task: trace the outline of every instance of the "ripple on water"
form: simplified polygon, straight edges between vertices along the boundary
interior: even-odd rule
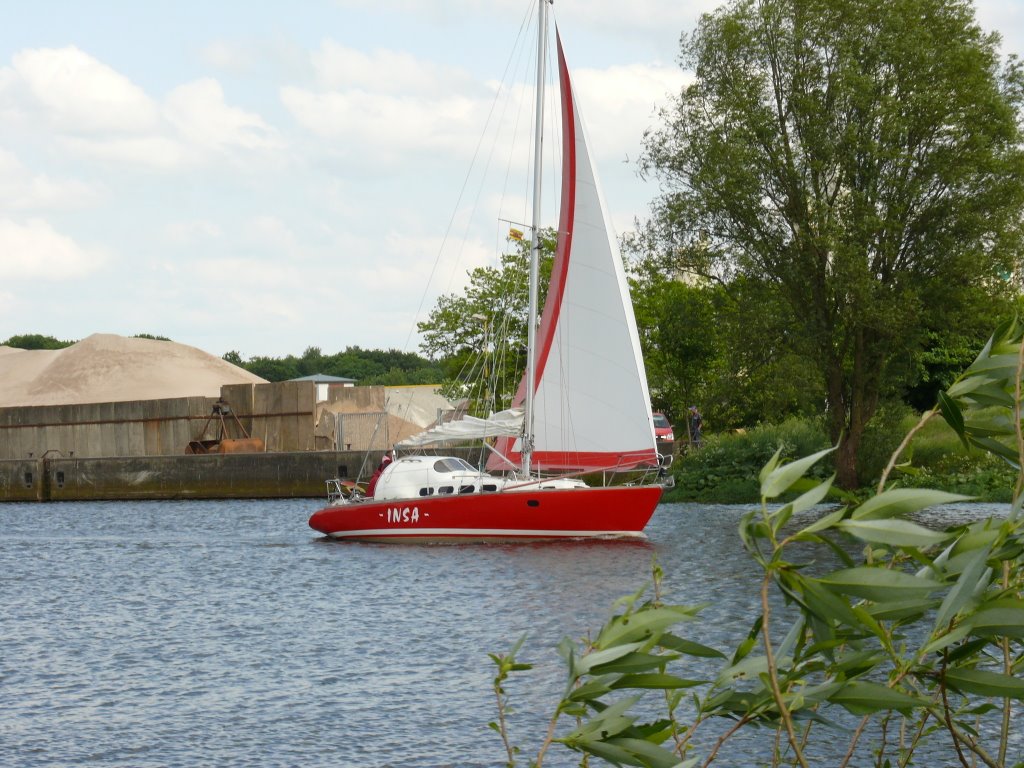
[[[744,508],[662,504],[649,526],[649,541],[405,547],[345,544],[323,540],[305,525],[316,502],[290,501],[129,502],[0,505],[0,603],[4,610],[0,652],[0,764],[23,766],[492,766],[502,763],[502,744],[486,724],[494,717],[489,652],[503,652],[525,633],[528,640],[520,656],[537,666],[508,686],[517,701],[512,733],[525,748],[536,747],[563,684],[563,667],[553,648],[563,636],[580,637],[606,619],[612,600],[648,582],[654,557],[664,566],[667,598],[684,604],[712,603],[686,632],[693,640],[724,649],[744,635],[757,611],[756,572],[734,532]],[[731,759],[750,765],[767,754],[757,738],[739,742]],[[552,752],[545,765],[576,765],[571,756]]]

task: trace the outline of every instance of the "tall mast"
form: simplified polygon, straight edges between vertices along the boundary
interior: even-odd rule
[[[539,274],[542,162],[544,107],[546,72],[547,0],[538,0],[538,43],[534,146],[533,200],[531,226],[532,231],[529,268],[529,301],[524,429],[524,435],[521,453],[523,474],[529,475],[534,444],[534,393],[536,373],[536,345],[539,293]]]

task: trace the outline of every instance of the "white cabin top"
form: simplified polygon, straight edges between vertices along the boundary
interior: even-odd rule
[[[404,499],[422,496],[466,494],[499,491],[505,484],[507,480],[480,471],[463,459],[455,457],[421,455],[398,458],[385,469],[375,486],[374,499]]]

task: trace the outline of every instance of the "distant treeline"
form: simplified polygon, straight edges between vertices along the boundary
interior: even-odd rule
[[[292,355],[281,358],[257,356],[244,361],[238,352],[232,351],[225,354],[223,359],[270,381],[281,381],[317,374],[322,374],[354,379],[361,385],[438,384],[445,378],[444,373],[439,365],[417,354],[395,350],[369,350],[354,346],[332,355],[326,355],[317,347],[308,347],[300,357]]]
[[[439,365],[417,354],[393,350],[367,350],[354,346],[332,355],[326,355],[317,347],[308,347],[301,356],[288,355],[282,358],[259,356],[244,360],[236,350],[223,354],[223,359],[272,382],[282,381],[317,374],[351,378],[363,385],[437,384],[446,377]],[[39,334],[23,334],[10,337],[0,345],[27,350],[56,350],[72,346],[76,341],[59,339]],[[167,337],[136,333],[132,338],[171,341]]]
[[[26,350],[56,350],[65,348],[77,343],[77,340],[60,340],[50,336],[38,334],[22,334],[12,336],[5,341],[0,342],[0,346],[6,346]],[[166,337],[147,334],[137,334],[131,337],[155,340],[172,341]]]

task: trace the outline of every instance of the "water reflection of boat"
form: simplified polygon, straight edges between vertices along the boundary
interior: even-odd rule
[[[559,38],[557,45],[561,102],[563,171],[558,244],[543,312],[539,312],[537,283],[540,221],[540,167],[534,167],[534,181],[527,367],[512,408],[485,419],[467,418],[438,426],[398,447],[415,448],[452,440],[482,439],[491,451],[485,473],[458,457],[418,455],[398,457],[377,477],[372,498],[338,485],[328,505],[311,516],[309,525],[334,538],[366,540],[513,540],[640,536],[662,495],[663,460],[657,452],[648,388],[636,324],[622,261],[607,215]],[[539,0],[537,98],[534,158],[540,158],[548,3]],[[589,487],[578,476],[589,472],[621,477],[627,470],[641,473],[628,484]]]

